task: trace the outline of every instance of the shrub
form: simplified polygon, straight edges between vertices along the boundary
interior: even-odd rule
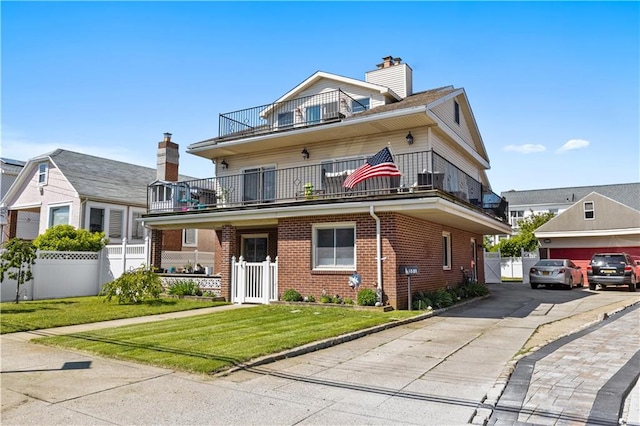
[[[303,298],[299,292],[294,289],[289,289],[284,292],[282,296],[282,300],[284,301],[291,302],[296,302],[303,301]]]
[[[37,237],[33,242],[36,248],[40,250],[61,251],[89,251],[93,252],[100,251],[109,241],[105,236],[104,232],[96,232],[92,233],[85,229],[77,229],[70,225],[58,225],[49,228],[42,234]]]
[[[365,306],[375,306],[377,299],[376,292],[371,289],[363,289],[358,292],[357,297],[357,301],[358,305]]]
[[[312,303],[316,301],[315,297],[313,295],[309,295],[307,296],[305,301]]]
[[[485,285],[481,284],[473,283],[475,284],[470,284],[467,289],[467,291],[469,295],[469,297],[475,297],[484,296],[488,294],[489,290]]]
[[[152,269],[144,266],[128,271],[124,273],[118,278],[104,285],[102,290],[102,294],[109,303],[114,296],[120,304],[133,303],[138,303],[148,299],[158,299],[163,290],[160,277],[153,272]]]
[[[418,292],[412,296],[412,304],[411,308],[414,310],[426,310],[433,306],[432,302],[429,298],[427,293],[423,292]]]
[[[331,298],[331,302],[337,304],[341,304],[342,302],[342,297],[341,299],[339,295],[336,295]]]
[[[331,298],[329,296],[325,295],[323,295],[322,297],[321,295],[320,302],[323,303],[331,303]]]
[[[183,295],[198,296],[202,295],[199,286],[195,281],[191,280],[177,280],[170,284],[168,288],[167,293],[171,295]]]
[[[429,294],[429,298],[430,298],[433,304],[432,306],[436,308],[444,308],[452,305],[453,303],[452,297],[448,291],[441,289],[436,291]]]

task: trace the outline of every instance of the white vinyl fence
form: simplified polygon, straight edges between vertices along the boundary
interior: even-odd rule
[[[236,261],[235,255],[232,259],[231,292],[232,303],[254,303],[269,304],[270,301],[278,300],[278,264],[277,257],[274,263],[268,255],[264,262],[246,262],[242,256]]]
[[[528,252],[522,251],[521,257],[501,257],[500,252],[484,252],[484,261],[485,283],[500,283],[503,278],[516,279],[521,279],[525,284],[529,284],[529,277],[528,272],[531,267],[539,260],[539,256],[538,252]]]
[[[37,300],[68,297],[89,296],[98,295],[103,285],[117,278],[127,270],[150,264],[150,242],[148,238],[143,244],[128,244],[125,238],[120,245],[109,245],[99,252],[70,252],[38,251],[36,262],[32,269],[34,279],[20,287],[19,294],[20,300]],[[2,302],[15,300],[16,294],[16,281],[5,276],[4,282],[0,283],[1,297]],[[200,257],[193,256],[205,256],[188,252],[191,259],[197,259],[196,263],[209,264]],[[206,253],[213,259],[213,254]]]

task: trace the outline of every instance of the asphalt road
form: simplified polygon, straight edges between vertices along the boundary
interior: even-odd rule
[[[2,335],[1,420],[3,425],[39,424],[92,425],[190,425],[272,425],[319,424],[334,425],[393,424],[459,425],[468,423],[483,424],[489,420],[506,389],[520,353],[536,330],[548,323],[555,326],[553,340],[584,327],[597,318],[596,312],[612,312],[639,302],[640,295],[624,291],[554,290],[533,290],[522,284],[492,284],[490,297],[460,306],[426,319],[370,334],[348,342],[274,362],[247,367],[224,376],[201,376],[102,358],[77,352],[42,346],[28,342],[31,337],[49,332]],[[594,333],[584,332],[578,352],[592,350],[589,340]],[[624,329],[625,336],[633,342],[640,338],[640,327]],[[618,316],[636,322],[639,309]],[[544,418],[541,424],[569,424]],[[566,318],[582,318],[579,324]],[[599,392],[597,382],[592,392]],[[606,321],[617,322],[616,316]],[[558,324],[567,324],[565,331]]]

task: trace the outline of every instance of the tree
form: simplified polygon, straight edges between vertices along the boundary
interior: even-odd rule
[[[532,214],[518,221],[519,232],[508,239],[502,240],[497,244],[488,249],[494,252],[500,250],[501,256],[508,257],[519,257],[523,251],[534,251],[538,249],[539,243],[534,234],[535,230],[553,218],[556,215],[552,212],[538,213],[532,213]]]
[[[58,225],[48,229],[34,240],[34,244],[38,250],[61,251],[87,251],[96,252],[101,250],[109,242],[105,236],[104,232],[96,232],[92,233],[85,229],[77,229],[70,225]]]
[[[5,244],[4,250],[0,256],[0,283],[4,282],[5,273],[9,279],[16,280],[16,293],[15,304],[19,303],[20,286],[33,278],[32,267],[35,263],[36,257],[36,247],[29,241],[25,241],[18,238],[13,238]]]

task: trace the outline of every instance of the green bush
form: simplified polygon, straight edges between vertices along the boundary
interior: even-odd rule
[[[344,298],[343,301],[344,304],[349,305],[354,305],[354,301],[352,299],[348,298]]]
[[[331,299],[330,297],[326,295],[322,295],[320,299],[320,302],[323,303],[331,303]]]
[[[33,242],[34,246],[39,250],[60,251],[85,251],[96,252],[101,250],[109,241],[105,236],[104,232],[96,232],[92,233],[85,229],[77,229],[70,225],[58,225],[49,228],[42,234],[37,237]]]
[[[104,285],[101,293],[105,297],[105,301],[110,302],[113,298],[117,298],[119,304],[138,303],[148,299],[158,299],[163,290],[160,277],[153,272],[152,269],[144,266],[128,271],[124,273],[118,278]]]
[[[282,296],[282,300],[284,301],[291,302],[296,302],[303,301],[303,298],[299,292],[294,289],[289,289],[284,292]]]
[[[167,293],[171,295],[183,295],[198,296],[202,295],[199,286],[195,281],[191,280],[177,280],[170,284],[168,288]]]
[[[331,298],[331,302],[335,304],[342,304],[342,298],[338,295],[336,295]]]
[[[309,295],[305,298],[305,302],[309,302],[312,303],[316,301],[315,297],[313,295]]]
[[[433,306],[432,301],[428,298],[428,293],[422,292],[416,292],[412,297],[412,310],[426,310]]]
[[[377,299],[376,292],[371,289],[363,289],[358,292],[357,297],[357,301],[358,305],[365,306],[375,306]]]
[[[433,307],[438,309],[447,307],[453,305],[453,300],[450,294],[447,290],[441,289],[428,294],[433,304]]]

